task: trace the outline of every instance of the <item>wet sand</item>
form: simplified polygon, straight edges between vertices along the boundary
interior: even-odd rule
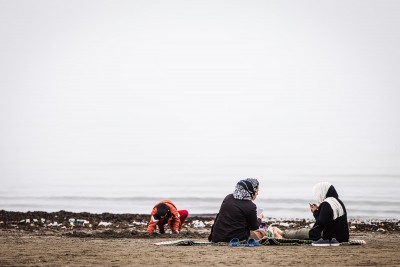
[[[305,246],[263,246],[250,248],[246,247],[196,246],[189,247],[175,246],[155,246],[154,242],[188,238],[205,241],[209,232],[209,227],[195,228],[193,220],[201,219],[205,222],[213,217],[196,217],[190,219],[180,235],[148,236],[145,232],[145,223],[139,224],[138,220],[147,218],[146,215],[107,215],[111,225],[94,227],[94,221],[105,215],[93,214],[75,214],[69,213],[63,218],[58,217],[64,213],[12,213],[0,210],[0,266],[133,266],[148,265],[165,266],[171,265],[178,266],[217,266],[232,265],[241,266],[247,265],[264,266],[268,265],[277,266],[400,266],[400,255],[398,251],[400,244],[400,233],[397,222],[376,224],[368,222],[361,228],[361,224],[351,228],[351,239],[364,239],[368,244],[361,246],[319,247]],[[72,227],[69,221],[71,216],[86,217],[87,222],[92,222],[92,227],[74,224]],[[58,218],[60,225],[56,227],[46,225],[46,220],[50,221],[52,216]],[[302,227],[300,221],[281,223],[293,228]],[[35,220],[34,216],[47,217],[42,225],[37,226],[41,218]],[[29,217],[29,223],[21,222],[20,218]],[[124,229],[123,224],[126,219],[128,226]]]

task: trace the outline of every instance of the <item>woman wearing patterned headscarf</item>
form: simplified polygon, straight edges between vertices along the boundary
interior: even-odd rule
[[[209,240],[215,242],[228,242],[234,238],[238,238],[240,240],[247,240],[248,238],[252,238],[259,240],[265,236],[265,232],[259,230],[259,225],[261,220],[257,217],[257,207],[253,202],[257,197],[259,190],[259,183],[257,179],[249,178],[248,179],[242,180],[238,182],[233,193],[226,196],[222,203],[209,237]]]

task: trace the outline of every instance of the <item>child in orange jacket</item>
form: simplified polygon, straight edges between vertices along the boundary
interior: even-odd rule
[[[174,203],[170,200],[162,200],[154,206],[152,211],[150,221],[147,230],[148,233],[154,233],[156,229],[156,226],[158,226],[160,234],[164,234],[165,232],[164,227],[165,223],[169,225],[173,233],[179,233],[182,226],[189,214],[187,210],[180,210],[178,211]]]

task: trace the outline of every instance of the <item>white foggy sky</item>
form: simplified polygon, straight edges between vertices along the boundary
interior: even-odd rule
[[[75,176],[89,166],[112,164],[130,165],[139,164],[212,164],[264,162],[290,169],[292,162],[308,159],[332,166],[341,166],[379,173],[398,173],[400,164],[400,104],[400,1],[4,1],[0,3],[0,178],[2,182],[33,177],[64,179],[66,175]],[[64,175],[50,170],[58,167],[73,170]],[[74,172],[75,165],[82,166]]]

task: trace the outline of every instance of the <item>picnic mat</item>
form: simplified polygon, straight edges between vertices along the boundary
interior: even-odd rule
[[[154,243],[155,245],[162,246],[227,246],[230,244],[225,242],[221,242],[213,243],[215,242],[202,241],[187,239],[183,239],[177,240],[166,241]],[[273,246],[288,246],[307,245],[311,245],[312,240],[287,239],[286,239],[265,238],[267,239],[260,240],[260,245]],[[363,245],[367,243],[363,240],[349,240],[348,242],[343,242],[339,245]],[[245,240],[241,244],[245,245]]]

